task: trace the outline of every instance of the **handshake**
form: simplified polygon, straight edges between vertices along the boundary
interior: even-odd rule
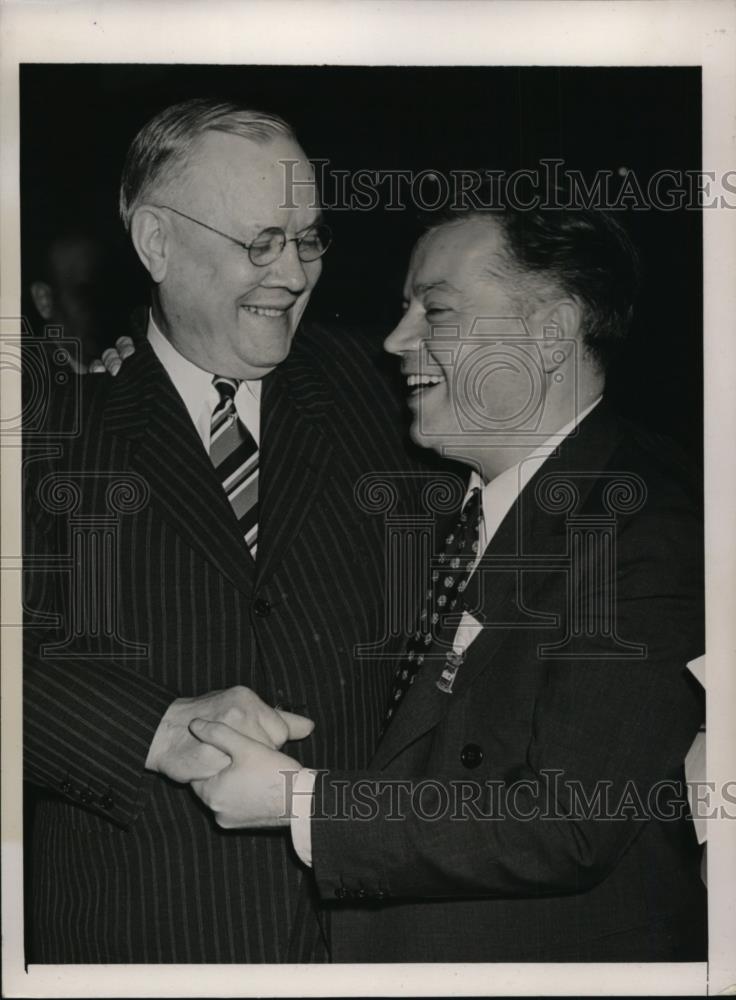
[[[164,715],[153,738],[146,761],[146,769],[162,774],[179,783],[189,783],[197,796],[213,811],[216,822],[223,828],[289,825],[291,811],[291,793],[295,775],[302,767],[297,761],[279,751],[287,741],[303,739],[313,731],[314,723],[305,717],[270,707],[248,688],[234,687],[193,698],[181,698],[174,701]]]

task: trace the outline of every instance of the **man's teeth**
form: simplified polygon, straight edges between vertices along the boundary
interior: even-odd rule
[[[257,315],[269,317],[278,317],[283,316],[286,310],[284,309],[270,308],[247,305],[242,308]]]
[[[415,388],[439,384],[442,380],[440,377],[427,375],[411,374],[407,376],[407,384],[410,389]]]

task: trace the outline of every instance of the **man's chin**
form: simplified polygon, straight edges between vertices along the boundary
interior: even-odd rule
[[[440,454],[446,454],[445,449],[446,439],[440,434],[433,433],[426,428],[422,428],[417,420],[413,420],[409,430],[409,435],[412,441],[421,448],[432,450]]]
[[[459,432],[450,433],[444,432],[439,432],[434,433],[427,429],[420,429],[415,422],[410,427],[409,436],[416,445],[424,449],[431,450],[445,459],[476,469],[482,467],[486,443],[471,436],[464,436]]]
[[[240,362],[236,371],[233,372],[232,377],[247,381],[257,381],[264,378],[278,367],[282,363],[286,356],[284,354],[284,358],[256,364],[249,362]]]
[[[293,334],[290,329],[278,332],[274,331],[274,335],[266,342],[243,345],[246,349],[236,351],[243,371],[248,370],[248,375],[243,374],[239,377],[251,379],[263,377],[276,367],[284,362],[290,353],[293,341]]]

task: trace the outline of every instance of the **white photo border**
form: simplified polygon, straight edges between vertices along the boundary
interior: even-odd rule
[[[0,11],[2,145],[0,165],[1,224],[0,326],[20,315],[19,96],[19,64],[29,62],[396,65],[701,66],[703,91],[703,169],[722,173],[736,167],[736,5],[732,0],[634,0],[605,3],[588,0],[408,0],[393,3],[368,0],[214,0],[202,5],[183,0],[108,0],[104,3],[6,0]],[[636,964],[281,966],[38,966],[23,967],[22,877],[20,512],[20,450],[2,449],[2,866],[3,994],[12,997],[510,995],[700,995],[736,990],[736,902],[736,828],[725,819],[709,821],[709,964]],[[733,389],[736,366],[736,212],[723,208],[704,211],[704,303],[708,777],[719,788],[736,777],[736,669],[736,516],[736,394]],[[0,374],[0,417],[20,413],[20,373],[4,367]],[[727,804],[716,795],[712,805]]]

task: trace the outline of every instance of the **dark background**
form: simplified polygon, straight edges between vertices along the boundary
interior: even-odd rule
[[[21,183],[24,278],[28,281],[28,258],[46,230],[73,220],[94,222],[115,254],[117,279],[110,309],[110,338],[134,304],[145,300],[145,280],[117,218],[117,186],[126,149],[140,126],[165,105],[193,96],[235,97],[257,108],[275,111],[293,124],[309,156],[330,159],[331,169],[497,169],[534,168],[542,157],[559,157],[592,177],[597,170],[633,169],[643,183],[656,169],[697,170],[701,168],[700,71],[696,68],[584,68],[167,66],[133,65],[26,65],[21,67]],[[694,210],[619,212],[643,253],[644,285],[631,347],[612,377],[612,389],[622,409],[675,436],[699,457],[702,427],[702,242],[700,213]],[[327,212],[336,237],[307,316],[388,332],[399,313],[400,291],[410,246],[418,231],[414,211]]]

